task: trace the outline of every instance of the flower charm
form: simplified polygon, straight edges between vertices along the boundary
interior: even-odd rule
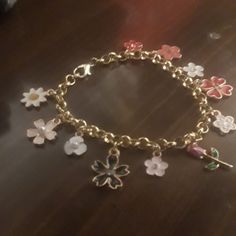
[[[106,164],[105,164],[98,160],[96,160],[92,166],[92,168],[98,175],[94,177],[92,181],[96,183],[96,187],[97,186],[101,187],[107,184],[110,188],[115,189],[116,189],[123,186],[123,184],[120,178],[121,177],[128,175],[130,173],[128,165],[118,165],[119,161],[119,160],[118,156],[113,155],[109,155],[106,160]]]
[[[155,156],[150,160],[146,160],[144,163],[147,168],[146,169],[146,173],[149,175],[155,175],[161,177],[165,174],[165,169],[169,168],[168,167],[168,163],[167,163],[163,161],[162,162],[161,156]]]
[[[204,68],[203,67],[199,65],[195,65],[195,64],[191,62],[187,64],[189,65],[184,67],[183,66],[183,70],[188,73],[186,74],[191,77],[197,77],[195,76],[203,77],[204,75],[203,70],[204,72]]]
[[[129,40],[129,41],[124,43],[124,45],[125,49],[129,52],[132,52],[141,51],[143,47],[143,44],[140,42],[133,40]]]
[[[227,134],[228,133],[232,130],[236,130],[236,124],[234,122],[234,118],[231,116],[223,116],[222,114],[218,114],[217,116],[216,114],[216,119],[213,123],[213,126],[220,129],[220,130],[223,134]]]
[[[46,125],[43,119],[40,119],[33,122],[36,128],[28,129],[27,132],[27,137],[32,138],[34,138],[33,141],[34,144],[40,145],[44,144],[45,140],[45,139],[50,140],[54,140],[57,134],[53,129],[58,125],[58,124],[54,122],[54,120],[47,121]]]
[[[22,103],[25,103],[25,107],[31,107],[29,106],[39,107],[40,105],[40,103],[45,102],[47,101],[46,96],[47,96],[47,92],[42,89],[44,88],[39,88],[37,89],[31,88],[29,92],[27,92],[23,93],[24,98],[22,99],[21,100]]]
[[[77,155],[81,155],[87,151],[87,146],[88,145],[84,144],[84,139],[80,136],[75,135],[75,136],[69,139],[70,140],[66,142],[64,146],[64,150],[67,155],[69,155],[73,154],[73,153]]]
[[[180,52],[180,48],[179,48],[176,46],[163,45],[162,44],[161,49],[157,50],[157,53],[162,56],[167,60],[171,60],[175,58],[179,58],[178,59],[182,57],[181,53]]]
[[[214,76],[210,78],[212,79],[206,80],[208,79],[204,79],[201,84],[201,88],[205,91],[206,91],[207,96],[218,99],[220,99],[224,96],[230,96],[232,95],[233,87],[230,85],[226,84],[226,80],[223,78],[218,77]]]

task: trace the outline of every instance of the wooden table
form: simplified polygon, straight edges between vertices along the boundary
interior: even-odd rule
[[[164,43],[180,46],[184,57],[176,64],[184,65],[191,61],[204,66],[206,78],[215,75],[226,77],[228,82],[236,87],[236,0],[219,1],[205,0],[145,1],[141,0],[131,1],[106,0],[94,1],[63,0],[51,1],[29,0],[19,0],[14,9],[0,18],[0,147],[0,236],[119,236],[153,236],[236,236],[236,173],[235,168],[229,171],[220,169],[210,173],[204,170],[204,162],[191,157],[182,150],[174,150],[163,153],[163,159],[170,164],[164,178],[157,178],[146,175],[143,162],[152,155],[148,152],[126,149],[121,149],[121,161],[130,165],[131,173],[124,181],[124,188],[115,192],[105,188],[96,188],[90,179],[94,176],[90,166],[95,159],[105,160],[109,146],[87,137],[88,152],[82,157],[68,159],[63,151],[63,144],[73,135],[73,131],[69,126],[59,130],[56,142],[47,144],[42,148],[37,148],[25,137],[25,129],[32,127],[32,122],[38,118],[50,119],[56,115],[54,104],[50,102],[38,110],[27,111],[20,101],[23,92],[32,87],[37,88],[41,86],[45,88],[55,87],[61,79],[76,66],[87,61],[93,56],[100,56],[107,52],[121,50],[123,42],[130,39],[136,39],[143,42],[146,50],[157,49]],[[100,68],[90,79],[73,88],[67,97],[70,108],[75,114],[100,127],[117,133],[154,138],[163,137],[176,137],[193,128],[198,117],[197,109],[191,96],[175,81],[157,67],[148,63],[128,63],[120,66]],[[236,133],[230,133],[224,137],[211,130],[202,143],[206,148],[213,146],[220,150],[222,159],[236,165]],[[224,114],[236,117],[236,97],[235,92],[231,98],[211,103]]]

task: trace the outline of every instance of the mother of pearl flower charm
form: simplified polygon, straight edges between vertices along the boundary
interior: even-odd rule
[[[225,116],[220,113],[216,115],[216,119],[213,123],[213,126],[219,129],[222,134],[227,134],[232,130],[236,130],[236,125],[234,121],[234,118],[231,116]]]
[[[67,155],[73,155],[71,154],[81,155],[87,151],[87,146],[84,142],[84,139],[80,136],[74,135],[76,136],[74,136],[67,141],[64,146],[64,150]]]
[[[150,160],[146,160],[144,163],[144,164],[146,167],[146,173],[149,175],[153,175],[161,177],[165,174],[165,171],[168,167],[168,163],[167,163],[163,161],[162,162],[161,155],[157,156],[155,156]]]
[[[34,122],[35,128],[28,129],[27,132],[27,137],[31,138],[35,138],[33,139],[33,143],[37,145],[43,145],[46,139],[51,141],[51,140],[55,139],[57,134],[54,130],[54,128],[59,124],[52,120],[48,121],[45,125],[45,123],[43,119],[39,119],[35,121]]]

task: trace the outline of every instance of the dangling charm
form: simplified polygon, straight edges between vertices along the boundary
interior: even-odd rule
[[[33,143],[37,145],[41,145],[44,144],[45,140],[50,140],[50,141],[55,139],[57,134],[54,130],[56,126],[60,124],[60,121],[57,122],[56,119],[51,120],[49,121],[45,124],[44,120],[42,119],[40,119],[33,122],[36,128],[32,128],[27,130],[27,137],[31,138],[35,138],[33,139]]]
[[[215,112],[217,113],[215,117],[217,119],[213,122],[213,126],[219,129],[222,135],[223,134],[227,134],[232,130],[236,130],[236,125],[234,121],[234,118],[231,116],[225,116],[223,115],[218,111]]]
[[[38,107],[41,105],[39,104],[47,101],[46,97],[48,94],[48,92],[43,90],[43,88],[40,88],[36,89],[32,88],[27,92],[23,93],[24,98],[22,99],[21,100],[22,103],[25,103],[25,107],[29,107],[31,106]]]
[[[146,167],[146,173],[149,175],[153,175],[161,177],[164,176],[165,172],[165,171],[168,167],[168,163],[162,161],[161,156],[162,156],[161,151],[157,156],[154,152],[152,159],[146,160],[144,163],[144,164]]]
[[[230,85],[226,84],[226,80],[223,78],[213,76],[209,79],[206,79],[202,80],[200,87],[201,85],[201,87],[206,93],[208,97],[214,98],[219,100],[220,99],[224,96],[228,96],[228,97],[232,95],[233,87]]]
[[[213,147],[208,151],[201,147],[196,143],[191,143],[187,148],[187,152],[188,152],[192,155],[201,159],[205,159],[203,158],[210,160],[210,161],[211,162],[204,167],[210,170],[214,170],[220,167],[220,166],[232,168],[234,166],[219,159],[219,151]]]
[[[111,189],[116,189],[123,186],[123,182],[120,178],[125,176],[129,174],[130,173],[128,165],[119,165],[119,158],[120,154],[119,150],[115,147],[113,147],[109,150],[109,154],[106,159],[106,164],[98,160],[97,159],[91,167],[98,175],[94,177],[92,181],[95,182],[96,186],[101,187],[107,184]]]
[[[84,154],[87,150],[87,146],[84,142],[84,138],[83,140],[82,136],[78,136],[76,133],[76,135],[69,139],[70,140],[66,142],[64,146],[64,150],[67,155],[71,155],[73,154],[80,155]]]

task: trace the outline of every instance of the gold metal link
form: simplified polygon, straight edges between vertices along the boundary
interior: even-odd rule
[[[141,149],[151,149],[155,155],[168,148],[184,148],[189,144],[193,142],[202,140],[204,134],[209,131],[209,125],[211,121],[211,116],[213,116],[217,113],[208,103],[206,95],[202,91],[199,84],[185,73],[182,68],[174,66],[171,61],[166,60],[155,51],[145,51],[131,52],[123,51],[119,53],[111,52],[99,58],[93,57],[88,64],[81,65],[75,68],[73,72],[75,74],[70,74],[66,76],[64,82],[60,83],[55,91],[52,89],[48,90],[48,95],[54,97],[56,104],[56,108],[59,113],[60,122],[68,123],[75,127],[76,131],[102,140],[105,142],[114,145],[114,147],[121,146],[126,148],[129,147],[133,147]],[[161,65],[163,69],[170,73],[170,75],[181,83],[187,89],[191,91],[192,95],[197,102],[199,107],[198,108],[200,115],[200,117],[196,125],[195,130],[185,134],[182,136],[170,141],[163,138],[158,139],[157,141],[149,140],[147,137],[133,138],[127,135],[117,135],[106,131],[94,125],[88,125],[85,120],[75,118],[68,109],[67,104],[64,97],[67,92],[69,87],[74,85],[78,77],[83,79],[85,71],[80,72],[80,69],[84,66],[95,66],[100,64],[105,65],[114,62],[121,62],[129,59],[138,60],[150,60],[153,64],[157,64]]]

